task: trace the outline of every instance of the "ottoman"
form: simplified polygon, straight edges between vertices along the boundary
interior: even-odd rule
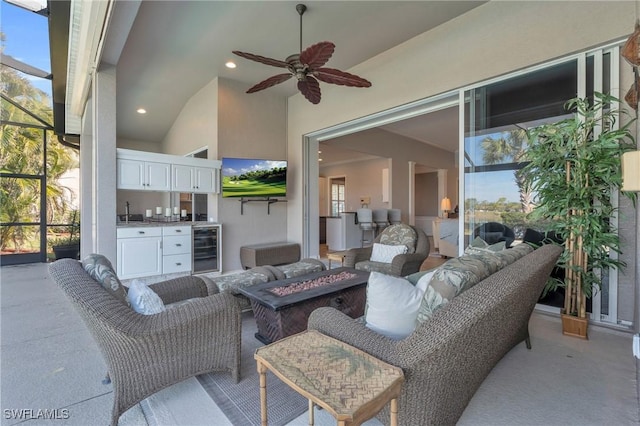
[[[279,265],[293,263],[300,260],[300,245],[296,243],[284,242],[278,242],[274,243],[266,243],[243,246],[240,249],[240,256],[241,264],[244,269],[249,269],[256,266],[273,265]]]

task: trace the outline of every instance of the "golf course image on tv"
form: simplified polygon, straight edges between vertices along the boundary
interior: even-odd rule
[[[261,159],[231,158],[223,157],[222,162],[222,189],[223,197],[282,197],[286,196],[286,178],[287,162]]]

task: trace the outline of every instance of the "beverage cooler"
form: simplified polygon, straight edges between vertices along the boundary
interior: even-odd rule
[[[205,224],[193,226],[193,233],[193,274],[207,272],[221,272],[221,266],[220,246],[221,242],[221,225],[217,224]]]

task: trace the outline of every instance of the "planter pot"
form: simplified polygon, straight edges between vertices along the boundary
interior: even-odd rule
[[[80,248],[79,244],[72,244],[68,245],[64,245],[56,246],[52,247],[54,252],[55,258],[56,260],[64,258],[78,259],[79,257]]]
[[[562,331],[564,335],[572,336],[584,339],[588,339],[587,331],[588,325],[588,318],[581,318],[563,313],[561,313],[562,325]]]

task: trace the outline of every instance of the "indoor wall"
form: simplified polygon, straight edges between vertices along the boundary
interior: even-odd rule
[[[371,202],[368,207],[372,209],[383,209],[390,208],[390,203],[382,201],[382,169],[389,168],[389,160],[385,158],[357,161],[320,167],[320,177],[344,176],[346,180],[345,191],[345,211],[353,212],[360,208],[360,197],[370,197]]]

